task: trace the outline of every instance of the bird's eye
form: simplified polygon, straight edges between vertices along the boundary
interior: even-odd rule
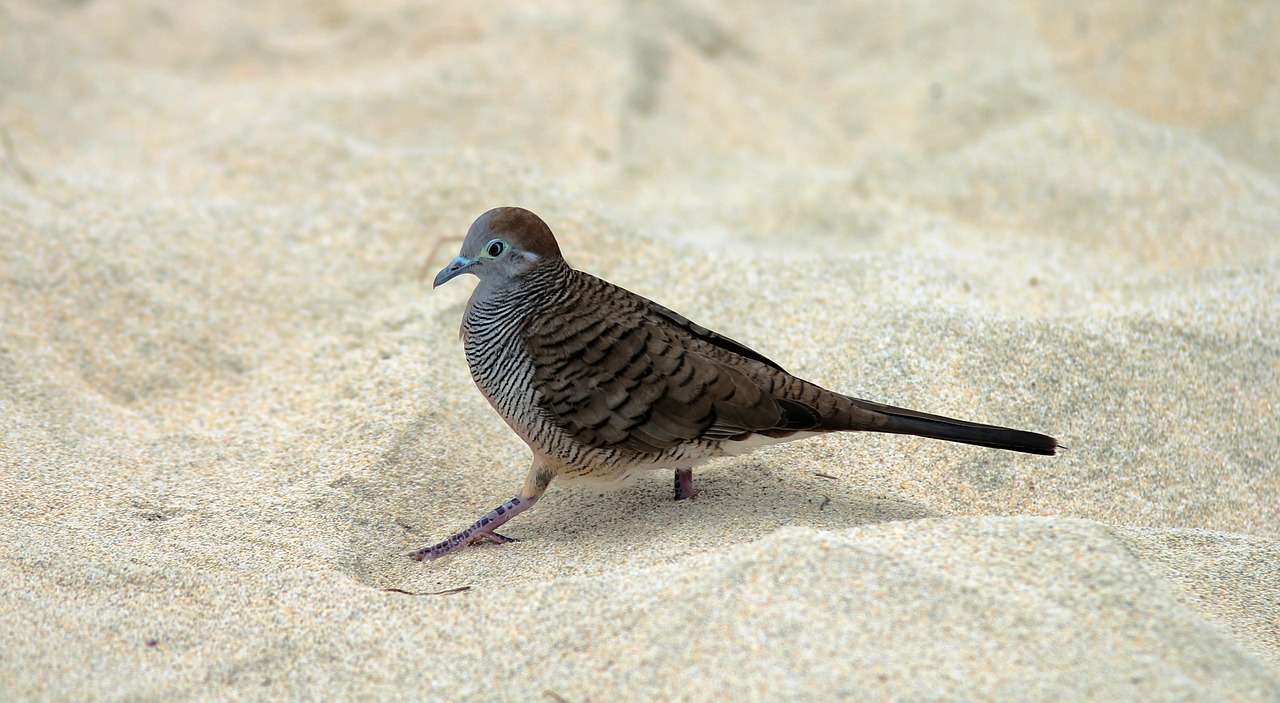
[[[495,239],[488,243],[485,250],[487,256],[494,258],[498,257],[506,250],[507,246],[504,241]]]

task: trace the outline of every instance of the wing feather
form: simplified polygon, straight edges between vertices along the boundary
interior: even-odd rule
[[[591,447],[611,447],[641,454],[656,454],[691,440],[739,438],[758,433],[777,437],[818,425],[820,413],[799,399],[774,396],[792,379],[780,366],[742,344],[712,332],[651,301],[589,275],[578,273],[586,289],[563,314],[546,314],[525,330],[542,407],[574,440]]]

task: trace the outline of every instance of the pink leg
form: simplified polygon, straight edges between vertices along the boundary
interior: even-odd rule
[[[675,500],[691,499],[695,497],[698,492],[693,483],[693,474],[692,469],[677,469],[675,472]]]
[[[517,496],[487,514],[470,527],[433,546],[421,549],[411,553],[409,557],[420,561],[437,559],[467,545],[484,541],[491,541],[497,543],[506,543],[518,540],[497,534],[495,530],[516,515],[533,506],[538,501],[538,496],[526,498]]]
[[[554,477],[554,473],[536,456],[520,494],[488,513],[470,527],[435,545],[412,552],[409,556],[420,561],[437,559],[465,546],[483,541],[490,541],[499,544],[518,541],[498,534],[496,530],[510,519],[533,506],[545,491]]]

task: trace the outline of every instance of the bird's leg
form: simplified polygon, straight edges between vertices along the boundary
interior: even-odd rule
[[[693,483],[693,472],[691,468],[675,469],[675,478],[674,482],[675,496],[675,500],[691,499],[695,497],[698,492]]]
[[[491,511],[470,527],[433,546],[424,548],[411,553],[410,557],[416,560],[433,560],[446,555],[464,546],[486,540],[498,543],[512,542],[516,540],[497,534],[494,530],[516,515],[531,507],[537,501],[537,497],[526,498],[518,495]]]
[[[544,493],[554,475],[544,464],[535,458],[534,464],[520,493],[505,503],[486,514],[478,521],[466,529],[435,545],[412,552],[409,556],[418,561],[437,559],[465,546],[483,541],[489,541],[501,544],[518,540],[498,534],[495,530],[520,513],[532,507]]]

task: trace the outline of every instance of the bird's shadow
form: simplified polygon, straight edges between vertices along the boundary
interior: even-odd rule
[[[504,525],[502,534],[521,540],[519,545],[475,545],[448,557],[465,568],[475,569],[477,562],[495,564],[496,570],[481,567],[464,585],[485,584],[489,579],[510,580],[509,565],[529,555],[511,554],[512,550],[553,558],[557,564],[582,575],[635,558],[647,563],[755,541],[783,527],[807,527],[820,530],[838,530],[865,525],[937,516],[923,505],[893,494],[877,494],[858,482],[856,473],[832,464],[830,475],[768,459],[738,460],[696,474],[697,498],[675,501],[672,472],[656,471],[642,477],[632,486],[606,492],[588,484],[556,483],[535,508]],[[386,514],[413,514],[413,504],[396,507],[365,504],[379,493],[344,487],[356,500],[342,512],[353,515],[362,504],[369,519],[353,522],[351,553],[364,556],[340,567],[356,579],[376,588],[394,587],[412,592],[432,592],[455,585],[447,563],[427,568],[407,557],[407,552],[444,536],[447,531],[421,525],[410,519],[387,522]]]
[[[606,540],[648,544],[665,541],[687,541],[694,535],[701,544],[727,545],[754,540],[781,527],[796,526],[832,530],[886,522],[934,517],[938,515],[921,504],[892,495],[882,495],[859,489],[850,479],[809,472],[764,462],[749,466],[725,466],[697,475],[698,496],[691,500],[675,500],[671,472],[655,472],[623,490],[603,493],[588,486],[565,486],[555,501],[544,500],[524,524],[512,523],[511,534],[525,539],[570,540],[589,543]]]

